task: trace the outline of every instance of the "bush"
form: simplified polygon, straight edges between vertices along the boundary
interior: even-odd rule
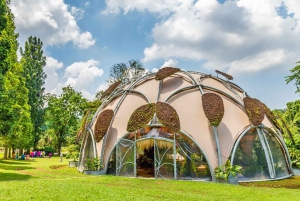
[[[49,146],[47,146],[46,148],[45,146],[44,152],[45,150],[45,154],[47,157],[49,153],[53,153],[52,154],[56,151],[55,150],[53,147]]]
[[[70,145],[68,148],[68,152],[66,156],[67,159],[71,159],[73,161],[78,161],[79,154],[78,147],[77,145]]]

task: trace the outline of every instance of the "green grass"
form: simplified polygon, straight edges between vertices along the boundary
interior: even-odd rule
[[[65,201],[72,200],[165,200],[245,200],[299,200],[300,195],[300,191],[296,189],[277,188],[250,186],[219,184],[208,182],[199,182],[149,179],[130,178],[110,176],[91,176],[78,173],[76,169],[67,167],[68,162],[64,158],[63,162],[59,162],[59,157],[50,158],[38,158],[34,160],[27,161],[13,160],[0,160],[0,200],[61,200]],[[277,187],[281,181],[287,183],[288,180],[283,180],[276,183]],[[300,184],[299,178],[295,177],[295,183],[297,180]]]

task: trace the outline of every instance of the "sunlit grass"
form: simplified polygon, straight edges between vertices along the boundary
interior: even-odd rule
[[[67,167],[68,162],[65,158],[63,162],[59,162],[59,157],[51,158],[38,158],[34,160],[27,161],[15,160],[0,160],[0,200],[61,200],[65,201],[72,200],[165,200],[273,200],[299,200],[300,194],[300,190],[280,188],[278,189],[268,187],[238,186],[205,182],[179,181],[131,178],[110,176],[92,176],[79,173],[76,169]]]

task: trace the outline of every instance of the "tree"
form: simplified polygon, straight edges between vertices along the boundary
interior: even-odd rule
[[[138,60],[132,60],[128,61],[128,64],[122,63],[118,63],[113,65],[110,69],[110,77],[108,81],[106,81],[110,84],[114,83],[118,81],[122,81],[122,83],[129,83],[130,81],[134,81],[138,78],[148,73],[148,71],[144,68],[142,63]]]
[[[28,90],[28,96],[29,100],[28,103],[31,107],[30,112],[31,121],[33,125],[32,135],[33,137],[33,147],[36,148],[42,132],[42,126],[44,122],[44,92],[45,88],[43,86],[45,82],[46,76],[42,68],[46,65],[46,58],[43,54],[42,48],[43,44],[40,38],[30,36],[25,43],[25,51],[20,47],[21,59],[21,63],[24,70],[23,75],[25,78],[26,87]]]
[[[48,94],[47,99],[48,106],[46,110],[46,115],[45,117],[48,122],[49,120],[49,128],[54,130],[54,132],[57,142],[57,147],[60,155],[62,144],[66,142],[67,137],[71,135],[75,136],[79,126],[78,122],[80,118],[83,114],[83,112],[86,106],[87,100],[83,98],[81,93],[74,90],[71,86],[67,86],[62,89],[63,90],[62,94],[58,96],[52,94]]]
[[[10,146],[19,146],[19,148],[27,147],[30,140],[27,134],[31,131],[32,126],[30,122],[30,116],[29,112],[30,108],[28,104],[28,91],[25,86],[25,79],[21,76],[23,72],[22,66],[18,62],[17,57],[18,41],[17,43],[18,34],[15,32],[14,17],[8,6],[9,1],[5,0],[0,0],[0,76],[0,136],[1,136],[5,146],[5,151],[4,158],[7,158],[7,148]]]
[[[300,93],[300,61],[297,61],[296,64],[299,64],[291,70],[289,71],[293,74],[284,78],[286,78],[285,80],[287,84],[291,82],[291,81],[295,81],[295,84],[297,88],[296,93]]]

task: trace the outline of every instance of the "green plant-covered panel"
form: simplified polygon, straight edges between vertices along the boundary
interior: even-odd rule
[[[161,102],[157,102],[156,105],[156,114],[161,123],[171,130],[175,132],[179,132],[180,130],[180,122],[179,117],[176,111],[173,107],[166,103]]]
[[[121,85],[121,81],[117,81],[119,82],[116,82],[111,85],[110,86],[106,91],[105,90],[101,97],[101,99],[111,94],[119,85],[120,83]]]
[[[82,137],[84,132],[85,132],[86,127],[88,122],[87,121],[89,114],[90,116],[91,110],[88,110],[84,116],[82,120],[80,129],[78,130],[76,138],[76,143],[78,143]]]
[[[261,124],[264,118],[264,114],[265,114],[264,110],[263,105],[258,99],[246,97],[243,99],[244,103],[245,109],[249,119],[254,126],[257,126]]]
[[[128,132],[132,132],[144,127],[144,126],[148,124],[152,118],[155,112],[155,103],[151,103],[149,104],[143,105],[136,109],[132,114],[127,124],[127,130]]]
[[[170,76],[175,73],[180,71],[180,69],[178,68],[168,67],[166,67],[161,69],[156,73],[155,80],[163,80],[165,78]]]
[[[216,70],[214,71],[218,74],[220,74],[229,80],[233,80],[233,77],[230,75],[225,73],[218,70]]]
[[[220,123],[224,115],[224,106],[222,98],[218,95],[214,93],[204,93],[202,97],[202,104],[204,111],[205,114],[209,121],[211,126],[215,126],[217,127]]]
[[[263,103],[263,108],[266,115],[271,122],[276,128],[282,132],[283,132],[283,130],[279,123],[277,122],[276,118],[273,113],[268,107],[269,106],[266,106],[263,102],[262,105]]]
[[[113,110],[109,109],[107,109],[100,113],[100,115],[99,115],[95,125],[95,130],[94,135],[95,133],[95,138],[96,142],[100,142],[105,134],[106,134],[109,127],[114,114]]]

